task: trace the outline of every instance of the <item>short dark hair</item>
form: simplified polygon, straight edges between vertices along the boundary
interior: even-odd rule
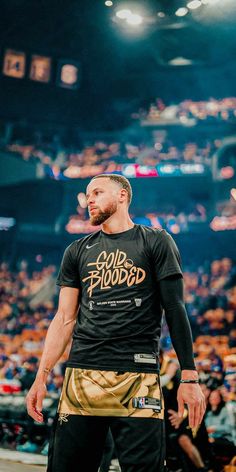
[[[116,174],[98,174],[91,179],[92,181],[99,178],[109,178],[110,180],[115,182],[119,184],[121,188],[123,188],[127,191],[128,197],[128,203],[130,204],[132,200],[132,188],[129,181],[126,177]]]

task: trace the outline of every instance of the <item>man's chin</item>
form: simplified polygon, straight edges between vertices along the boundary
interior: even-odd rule
[[[97,213],[96,215],[90,214],[90,223],[94,226],[99,226],[105,222],[115,213],[116,209],[111,207],[111,208],[106,211]]]
[[[102,223],[101,222],[94,218],[91,218],[90,216],[90,222],[92,226],[98,226]]]

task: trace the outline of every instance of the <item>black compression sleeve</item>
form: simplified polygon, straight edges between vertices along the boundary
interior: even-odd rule
[[[182,370],[196,370],[193,358],[193,350],[191,329],[183,299],[183,280],[181,276],[176,275],[162,279],[158,283],[158,287],[160,294],[162,307],[164,308],[167,323],[170,333],[171,339],[179,361]]]

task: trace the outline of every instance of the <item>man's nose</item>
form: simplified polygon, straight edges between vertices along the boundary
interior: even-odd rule
[[[88,197],[87,203],[88,205],[89,206],[94,203],[94,196],[89,196],[91,197]]]

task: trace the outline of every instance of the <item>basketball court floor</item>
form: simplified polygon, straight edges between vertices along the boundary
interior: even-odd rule
[[[34,454],[14,451],[0,448],[0,472],[46,472],[47,457],[43,456],[39,454]],[[110,467],[110,472],[120,472],[119,464],[117,460],[113,460]]]

